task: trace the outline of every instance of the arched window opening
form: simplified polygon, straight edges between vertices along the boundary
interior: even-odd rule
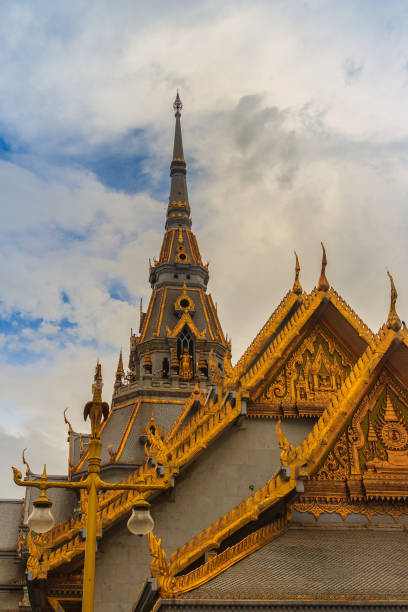
[[[169,362],[168,358],[164,358],[162,364],[162,372],[163,378],[168,378],[169,376],[169,371],[170,365],[169,367]]]
[[[194,345],[194,340],[187,326],[185,326],[178,337],[177,342],[177,355],[179,362],[179,373],[180,377],[186,380],[193,378],[195,372]]]

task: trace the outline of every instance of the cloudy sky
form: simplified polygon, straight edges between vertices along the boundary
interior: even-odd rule
[[[0,496],[22,496],[10,482],[9,465],[21,465],[20,452],[25,446],[33,470],[40,470],[44,460],[54,474],[66,470],[64,408],[68,407],[74,429],[83,431],[82,406],[89,397],[96,358],[102,359],[106,400],[111,396],[113,375],[121,345],[127,354],[130,327],[138,327],[138,299],[149,300],[148,258],[159,254],[164,222],[174,122],[172,103],[178,87],[184,104],[182,120],[193,222],[203,257],[210,261],[210,291],[217,302],[224,330],[232,337],[235,361],[293,282],[294,248],[300,254],[302,287],[310,291],[318,280],[321,259],[320,240],[325,242],[328,256],[327,279],[375,331],[385,321],[389,302],[388,267],[393,274],[399,292],[398,309],[402,318],[408,318],[408,169],[408,5],[404,1],[359,0],[166,1],[104,0],[72,1],[3,0],[0,9],[0,288]]]

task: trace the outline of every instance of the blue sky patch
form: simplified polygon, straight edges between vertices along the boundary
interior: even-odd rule
[[[110,298],[116,300],[130,303],[134,303],[134,300],[128,289],[126,285],[122,280],[118,279],[114,279],[110,281],[108,286],[108,290]]]

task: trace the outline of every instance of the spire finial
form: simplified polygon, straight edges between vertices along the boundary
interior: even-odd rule
[[[99,428],[102,418],[107,419],[109,412],[109,404],[102,401],[102,392],[103,384],[101,364],[98,359],[95,370],[94,382],[92,386],[93,397],[92,401],[87,402],[84,408],[84,421],[90,416],[91,424],[92,437],[99,437]]]
[[[389,276],[391,287],[391,297],[390,308],[386,325],[387,325],[387,328],[392,329],[397,333],[401,328],[402,324],[400,319],[396,311],[396,302],[398,295],[395,286],[393,278],[390,272],[387,269],[387,275]]]
[[[175,113],[175,128],[173,152],[173,156],[170,167],[171,187],[170,186],[169,204],[167,210],[166,229],[173,228],[191,228],[190,208],[188,198],[188,194],[186,178],[187,170],[186,163],[184,157],[181,126],[181,110],[183,106],[177,89],[177,94],[173,106]]]
[[[179,115],[180,115],[180,111],[182,110],[183,106],[179,95],[178,88],[175,100],[173,104],[173,108],[176,112],[176,116]]]
[[[302,287],[299,281],[300,268],[299,259],[297,254],[295,250],[294,252],[296,260],[295,271],[295,278],[292,290],[294,294],[301,295],[302,293]]]
[[[322,250],[322,263],[321,272],[318,284],[318,290],[324,292],[328,291],[328,290],[330,286],[325,274],[325,269],[327,265],[327,260],[325,248],[323,242],[321,242]]]
[[[114,388],[116,390],[123,385],[123,378],[125,374],[123,364],[122,349],[121,347],[116,374]]]

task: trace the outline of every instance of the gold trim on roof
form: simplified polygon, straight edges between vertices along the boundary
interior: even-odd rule
[[[389,271],[387,271],[390,280],[391,288],[390,303],[390,307],[387,322],[387,327],[392,329],[397,332],[401,329],[402,325],[401,321],[397,313],[396,308],[396,303],[398,295],[394,282],[393,278]]]
[[[241,396],[238,392],[235,401],[220,392],[216,401],[210,399],[207,404],[197,411],[192,418],[169,438],[165,439],[166,450],[161,458],[166,470],[171,474],[177,473],[180,468],[190,462],[241,414]],[[36,536],[29,546],[29,563],[33,570],[33,578],[45,576],[46,572],[62,564],[70,561],[84,550],[84,542],[80,534],[86,523],[87,501],[84,496],[82,507],[83,513],[81,517],[74,518],[59,524],[42,536]],[[130,511],[138,494],[133,491],[107,491],[99,495],[98,532],[102,536],[102,530],[108,528]],[[147,462],[121,482],[135,484],[142,476],[146,483],[151,484],[162,481],[161,477],[157,475],[156,468]],[[149,498],[150,494],[145,492],[144,497]],[[104,421],[103,428],[108,421]]]
[[[207,294],[207,299],[210,306],[210,308],[217,330],[219,338],[219,340],[224,346],[227,344],[219,321],[218,314],[215,307],[211,294]]]
[[[165,304],[166,303],[167,291],[167,287],[165,287],[161,290],[162,292],[158,320],[156,329],[153,333],[153,336],[158,337],[160,334],[160,330],[162,322]]]
[[[326,277],[325,271],[327,264],[327,260],[325,248],[323,242],[321,242],[322,250],[322,259],[321,272],[317,287],[319,291],[326,292],[330,289],[330,285]]]
[[[143,323],[143,327],[140,335],[136,340],[137,343],[141,343],[144,339],[148,326],[152,312],[156,298],[157,294],[157,290],[154,290],[151,297],[149,304],[148,310],[144,319]]]
[[[152,576],[157,579],[158,588],[162,597],[174,597],[197,588],[212,579],[243,559],[272,541],[284,533],[288,526],[288,516],[276,518],[268,525],[253,532],[242,540],[218,554],[213,556],[206,562],[190,572],[179,576],[174,576],[171,566],[167,561],[166,555],[161,544],[161,539],[156,539],[153,533],[149,533],[149,546],[152,557],[151,568]]]
[[[260,354],[263,347],[296,302],[298,298],[292,291],[288,291],[278,306],[271,315],[234,367],[232,371],[232,375],[227,382],[234,383],[238,381],[248,368],[251,362]]]
[[[140,399],[135,405],[133,409],[132,413],[130,417],[118,448],[115,454],[114,461],[117,463],[124,449],[126,443],[131,431],[135,420],[139,410],[141,403]]]
[[[312,474],[328,451],[329,446],[334,443],[345,423],[366,391],[368,384],[375,374],[375,368],[379,364],[390,347],[397,334],[383,326],[374,338],[373,347],[369,346],[354,366],[349,376],[304,441],[295,448],[287,468],[286,481],[279,473],[239,505],[197,535],[170,556],[170,563],[172,575],[179,573],[206,552],[215,548],[227,537],[251,521],[256,519],[260,513],[270,507],[296,489],[296,481],[300,474],[304,477],[308,474]]]

